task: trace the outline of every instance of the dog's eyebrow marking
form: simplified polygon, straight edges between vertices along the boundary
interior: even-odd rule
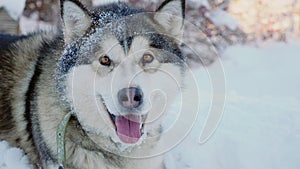
[[[133,37],[125,37],[123,40],[119,41],[120,45],[122,46],[124,51],[127,56],[128,54],[128,53],[131,47],[133,41]]]

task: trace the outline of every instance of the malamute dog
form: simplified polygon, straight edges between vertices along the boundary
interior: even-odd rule
[[[185,63],[185,58],[178,47],[181,41],[184,18],[185,6],[185,0],[167,0],[154,12],[147,12],[122,2],[107,3],[93,9],[88,9],[77,0],[61,0],[61,13],[63,26],[56,31],[50,32],[40,32],[22,36],[1,35],[0,50],[0,140],[5,140],[18,147],[22,148],[29,157],[36,168],[101,169],[141,169],[150,168],[161,169],[165,168],[161,151],[165,142],[161,137],[166,128],[164,123],[172,103],[180,91],[186,68]],[[66,152],[59,148],[57,130],[61,123],[67,124],[63,142]],[[71,114],[69,122],[63,120],[67,114]],[[61,153],[66,156],[62,165],[60,159]]]

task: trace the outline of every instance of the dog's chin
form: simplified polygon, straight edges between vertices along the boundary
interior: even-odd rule
[[[126,144],[132,145],[139,144],[142,137],[144,133],[144,127],[147,115],[142,115],[135,113],[137,112],[131,113],[126,113],[126,115],[115,115],[109,111],[103,99],[101,98],[104,109],[105,107],[106,112],[109,116],[111,121],[111,123],[115,129],[115,132],[118,138],[121,142],[121,143]],[[118,142],[118,140],[114,139],[115,142]]]

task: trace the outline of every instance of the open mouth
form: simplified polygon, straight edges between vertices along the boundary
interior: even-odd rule
[[[139,141],[139,140],[143,134],[144,127],[144,123],[146,118],[146,115],[142,115],[130,114],[130,113],[126,115],[115,115],[111,113],[110,112],[105,104],[104,100],[101,96],[101,101],[106,111],[110,117],[111,121],[115,127],[115,128],[117,135],[122,142],[129,144],[134,144]]]

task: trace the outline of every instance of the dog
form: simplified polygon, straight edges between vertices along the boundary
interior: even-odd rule
[[[186,69],[186,59],[179,47],[182,37],[185,13],[185,0],[165,0],[155,12],[149,12],[122,2],[105,3],[93,9],[88,9],[77,0],[61,0],[61,10],[62,26],[58,27],[57,31],[42,31],[20,36],[16,35],[1,35],[0,50],[0,140],[6,140],[13,146],[22,148],[36,168],[53,169],[61,168],[76,169],[134,169],[149,168],[162,169],[166,168],[163,157],[160,153],[166,143],[162,139],[163,132],[166,130],[165,119],[172,116],[169,112],[183,85]],[[71,115],[65,128],[65,137],[63,141],[66,159],[61,165],[59,161],[59,146],[57,142],[57,131],[62,121],[69,112]]]

